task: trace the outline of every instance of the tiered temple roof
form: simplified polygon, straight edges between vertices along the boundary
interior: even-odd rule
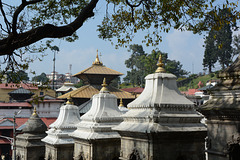
[[[89,84],[93,85],[96,84],[101,85],[101,83],[104,78],[106,78],[107,82],[105,83],[109,84],[112,80],[121,75],[123,75],[123,73],[118,72],[103,65],[103,63],[99,60],[98,53],[97,54],[96,58],[91,67],[88,68],[83,70],[78,73],[74,75],[73,76],[77,77],[82,80],[83,80],[85,84]]]
[[[72,98],[86,98],[90,99],[93,95],[98,94],[101,88],[101,84],[104,78],[106,78],[106,84],[110,84],[112,80],[123,74],[119,72],[109,68],[103,65],[103,64],[99,59],[98,55],[97,53],[96,59],[93,63],[92,66],[72,76],[74,76],[80,78],[86,85],[63,95],[58,97],[59,98],[66,99],[70,94]],[[112,94],[116,95],[118,99],[132,99],[136,98],[132,94],[116,88],[109,86],[107,87],[111,94]]]

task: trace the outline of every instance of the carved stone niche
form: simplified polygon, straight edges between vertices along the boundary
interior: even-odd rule
[[[235,141],[234,136],[233,134],[232,139],[232,140],[227,143],[227,149],[229,157],[229,160],[240,160],[240,137],[238,136]]]
[[[135,148],[131,151],[133,152],[128,156],[129,158],[127,159],[132,160],[141,160],[139,151]]]
[[[50,152],[46,158],[46,160],[53,160],[51,154]]]
[[[84,155],[85,154],[81,151],[79,155],[78,155],[76,160],[85,160]]]

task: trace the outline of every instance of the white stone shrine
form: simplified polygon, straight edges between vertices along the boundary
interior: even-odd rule
[[[176,84],[176,76],[165,72],[160,55],[158,67],[155,73],[146,76],[146,85],[144,90],[140,96],[128,105],[129,111],[122,116],[124,120],[119,126],[112,128],[117,131],[118,131],[121,136],[121,148],[120,159],[125,160],[134,160],[138,159],[145,160],[187,160],[191,159],[198,160],[202,160],[204,153],[204,139],[206,136],[206,126],[200,122],[203,116],[195,110],[194,104],[180,93]]]
[[[105,77],[104,79],[103,88],[101,89],[99,94],[94,95],[91,109],[81,117],[81,122],[77,125],[77,129],[71,135],[74,139],[75,143],[74,148],[74,160],[78,160],[82,159],[87,160],[111,160],[118,159],[120,151],[120,136],[117,132],[112,130],[111,128],[117,125],[122,121],[122,116],[121,118],[122,112],[118,109],[117,102],[117,97],[114,95],[109,93],[106,82]]]
[[[78,107],[72,104],[70,97],[66,105],[61,106],[59,115],[56,121],[50,125],[50,129],[46,132],[48,134],[42,141],[46,143],[45,159],[50,160],[68,160],[72,159],[73,155],[74,142],[72,138],[68,135],[71,133],[75,130],[76,130],[76,126],[80,121],[80,117],[78,109]]]

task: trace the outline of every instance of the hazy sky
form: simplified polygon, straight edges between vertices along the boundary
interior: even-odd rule
[[[129,58],[131,54],[126,48],[115,49],[115,47],[111,45],[109,41],[105,41],[98,38],[97,27],[101,20],[101,16],[104,15],[105,10],[105,6],[100,4],[97,7],[96,17],[89,20],[78,30],[79,40],[72,43],[66,42],[62,40],[57,40],[53,43],[59,47],[60,51],[56,56],[56,72],[64,74],[69,72],[69,65],[72,64],[72,74],[79,72],[86,68],[91,66],[96,56],[96,50],[98,49],[102,56],[100,58],[104,65],[108,67],[123,73],[126,74],[127,69],[124,64],[125,60]],[[169,59],[174,60],[180,61],[184,69],[190,72],[196,73],[203,72],[202,61],[204,52],[203,43],[203,35],[195,35],[191,32],[181,32],[176,30],[172,30],[167,34],[163,34],[163,42],[157,47],[162,51],[168,53]],[[38,75],[44,72],[48,74],[53,71],[53,53],[49,50],[45,53],[49,55],[45,57],[42,62],[36,61],[30,65],[30,69],[36,71],[37,75]],[[150,53],[155,47],[146,47],[143,43],[143,47],[146,53]],[[141,44],[141,39],[134,39],[132,44]]]

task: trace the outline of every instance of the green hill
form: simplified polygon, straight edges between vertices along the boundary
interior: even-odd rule
[[[204,85],[205,86],[207,81],[211,80],[215,80],[219,79],[217,77],[217,73],[211,73],[211,74],[200,76],[194,75],[190,75],[188,78],[180,79],[177,80],[178,87],[180,91],[187,91],[187,90],[192,88],[193,89],[197,89],[198,87],[199,89],[198,84],[200,80]]]

